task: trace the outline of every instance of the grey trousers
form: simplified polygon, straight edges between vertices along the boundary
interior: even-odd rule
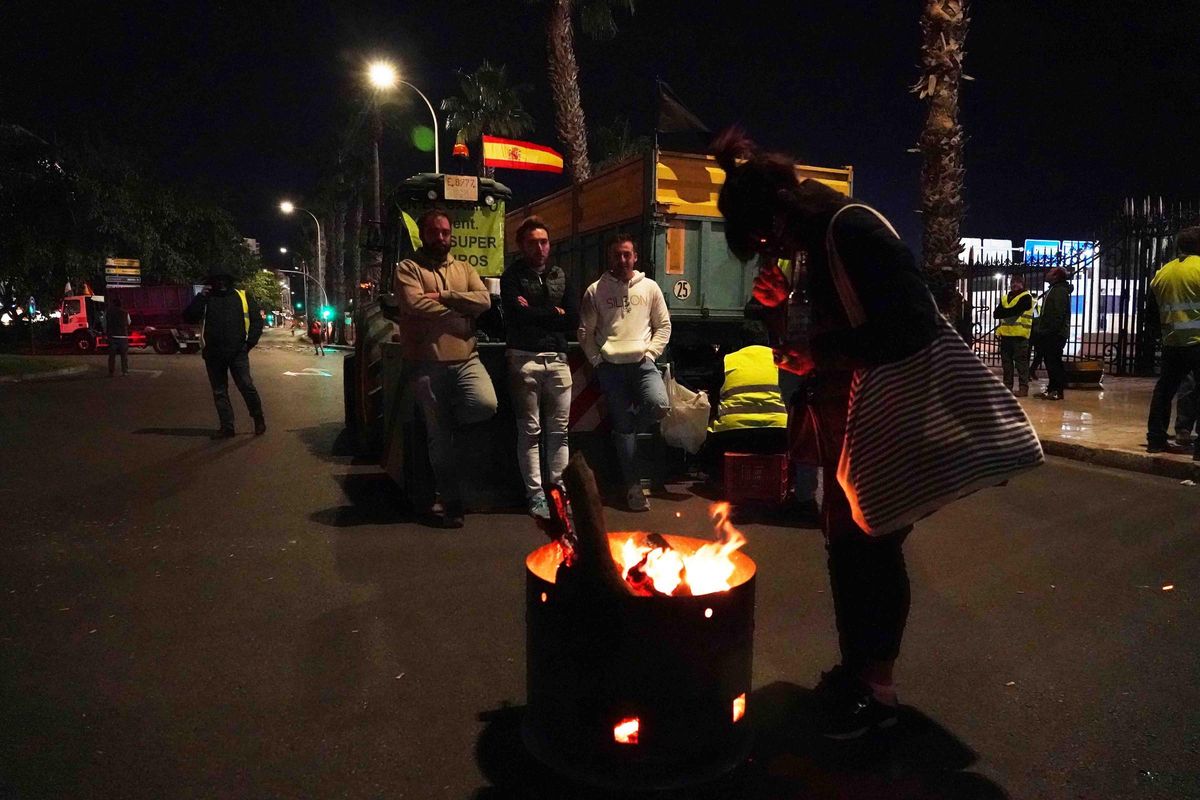
[[[426,427],[429,454],[437,491],[446,507],[461,508],[462,496],[456,464],[460,442],[458,433],[462,427],[490,419],[497,411],[497,397],[490,377],[475,353],[468,360],[455,362],[410,362],[405,366],[409,376],[409,385]]]

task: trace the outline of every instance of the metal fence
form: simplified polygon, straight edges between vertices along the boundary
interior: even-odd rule
[[[1159,353],[1159,321],[1147,308],[1150,279],[1163,264],[1175,257],[1175,237],[1182,228],[1200,224],[1200,203],[1167,204],[1160,200],[1126,200],[1121,215],[1104,228],[1094,241],[1063,242],[1055,253],[1026,253],[1021,260],[978,261],[968,264],[959,286],[969,305],[975,351],[985,363],[999,365],[999,344],[993,312],[1014,274],[1021,274],[1036,303],[1047,288],[1045,275],[1055,265],[1068,270],[1072,284],[1070,332],[1063,356],[1066,361],[1101,361],[1109,374],[1147,376],[1157,374]]]

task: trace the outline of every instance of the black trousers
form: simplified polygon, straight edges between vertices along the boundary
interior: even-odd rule
[[[849,397],[850,373],[836,373],[831,376],[818,376],[807,392],[808,411],[816,437],[824,474],[824,494],[822,526],[826,538],[827,562],[843,666],[855,672],[874,662],[892,661],[898,656],[910,606],[910,587],[902,547],[912,525],[883,535],[869,535],[854,522],[848,498],[836,478],[844,435]]]
[[[204,357],[207,372],[220,423],[221,429],[232,429],[234,425],[234,414],[228,388],[228,379],[230,375],[245,401],[251,417],[257,419],[263,416],[261,400],[251,377],[247,350],[243,349],[234,354],[216,353],[206,353]]]
[[[1147,442],[1151,445],[1164,446],[1167,441],[1172,402],[1186,375],[1190,372],[1200,381],[1200,344],[1186,347],[1163,346],[1162,351],[1162,369],[1151,400],[1147,426]],[[1200,453],[1200,441],[1198,439],[1195,452]]]
[[[1066,387],[1066,372],[1062,357],[1066,342],[1066,337],[1050,335],[1042,335],[1039,340],[1040,351],[1044,358],[1048,377],[1047,391],[1064,391]]]

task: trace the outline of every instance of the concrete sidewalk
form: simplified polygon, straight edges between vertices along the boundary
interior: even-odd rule
[[[1200,480],[1200,462],[1192,461],[1190,447],[1187,454],[1146,453],[1146,420],[1156,378],[1121,378],[1105,375],[1101,387],[1093,389],[1068,389],[1062,402],[1040,400],[1033,396],[1042,389],[1042,381],[1031,382],[1031,395],[1021,401],[1037,432],[1046,453],[1100,465],[1184,479]]]

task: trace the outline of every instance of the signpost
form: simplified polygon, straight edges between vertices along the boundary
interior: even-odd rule
[[[140,259],[129,259],[107,258],[105,262],[105,279],[106,287],[112,288],[135,287],[140,287],[141,283]]]

